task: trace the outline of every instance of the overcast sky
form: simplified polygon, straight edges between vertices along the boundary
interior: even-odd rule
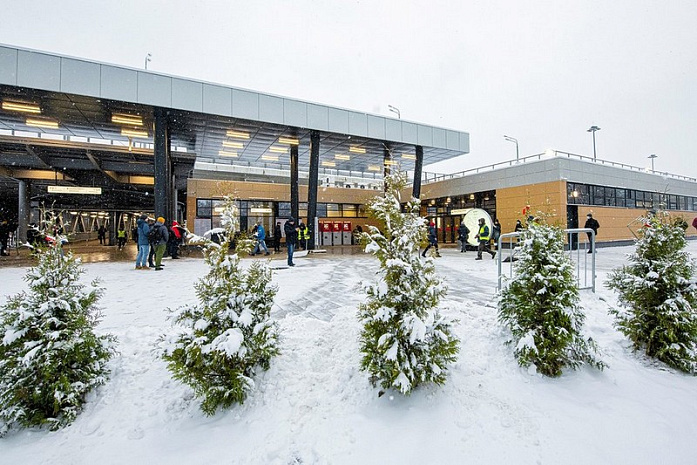
[[[515,144],[504,140],[503,134],[518,138],[521,157],[552,149],[590,156],[594,155],[590,125],[601,127],[596,136],[597,158],[650,168],[649,154],[656,153],[655,169],[697,178],[697,0],[543,0],[417,1],[259,0],[255,1],[137,0],[102,1],[88,0],[34,0],[27,2],[0,0],[3,19],[0,28],[0,43],[141,68],[147,53],[152,53],[151,70],[392,117],[387,105],[400,108],[402,119],[470,132],[471,154],[426,168],[430,171],[452,172],[515,158]]]

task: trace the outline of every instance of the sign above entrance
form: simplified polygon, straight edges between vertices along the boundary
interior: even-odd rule
[[[450,212],[451,215],[463,215],[467,214],[470,210],[473,210],[471,208],[467,208],[465,209],[452,209]]]
[[[254,207],[250,208],[250,213],[257,214],[270,214],[273,212],[272,208],[260,207]]]
[[[102,195],[102,187],[90,187],[72,186],[68,186],[48,185],[48,193],[80,194],[91,195]]]

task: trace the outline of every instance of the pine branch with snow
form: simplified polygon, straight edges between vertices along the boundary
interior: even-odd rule
[[[9,298],[6,304],[0,308],[0,427],[0,435],[15,426],[28,427],[45,425],[55,430],[72,422],[79,413],[87,395],[92,389],[106,382],[108,371],[105,363],[114,355],[115,338],[110,335],[98,335],[94,332],[101,316],[97,305],[103,293],[96,280],[88,288],[78,281],[83,271],[79,261],[69,253],[64,255],[58,240],[54,247],[37,249],[38,264],[27,272],[28,291]]]
[[[227,408],[236,403],[243,403],[254,386],[254,377],[260,368],[266,371],[269,367],[271,359],[279,353],[277,324],[270,319],[270,313],[277,290],[271,283],[271,270],[265,262],[255,261],[245,272],[241,267],[238,254],[229,255],[228,250],[238,224],[235,205],[232,199],[226,198],[224,205],[223,224],[226,230],[225,241],[221,244],[209,243],[206,249],[205,260],[210,268],[208,273],[195,284],[199,304],[180,308],[172,312],[171,317],[176,328],[174,334],[161,336],[159,344],[162,350],[162,355],[174,377],[192,387],[197,396],[203,398],[201,408],[206,414],[211,415],[220,407]],[[251,241],[243,239],[237,242],[237,251],[250,251]]]
[[[580,300],[571,260],[564,250],[564,233],[559,227],[546,224],[542,216],[538,221],[531,221],[521,237],[519,258],[514,268],[514,276],[501,291],[498,315],[499,321],[510,329],[515,347],[514,354],[520,365],[526,367],[534,365],[539,373],[553,377],[560,376],[564,367],[576,368],[585,363],[600,369],[604,367],[604,363],[596,359],[597,347],[592,339],[584,339],[581,333],[585,315],[579,305]]]
[[[405,176],[398,173],[385,177],[386,191],[384,196],[374,198],[369,204],[370,215],[382,225],[382,230],[369,225],[369,231],[361,234],[361,240],[366,252],[374,254],[380,260],[380,269],[377,282],[366,286],[367,301],[359,306],[359,316],[364,326],[361,335],[362,368],[370,373],[374,385],[378,383],[385,389],[393,388],[406,395],[421,384],[431,382],[442,385],[446,380],[447,366],[455,361],[459,350],[459,341],[451,332],[453,322],[442,316],[437,307],[447,289],[435,273],[433,259],[422,261],[419,257],[419,250],[426,237],[426,227],[424,219],[419,216],[419,199],[413,199],[407,204],[405,213],[401,211],[400,191],[406,184]]]
[[[671,223],[668,213],[659,210],[656,215],[643,219],[644,227],[640,230],[635,252],[627,256],[630,264],[614,270],[610,275],[606,285],[619,293],[620,308],[609,310],[615,318],[615,326],[630,339],[635,350],[644,350],[647,355],[659,359],[670,366],[688,373],[697,374],[697,281],[695,277],[696,264],[684,249],[686,245],[685,230],[680,222]]]

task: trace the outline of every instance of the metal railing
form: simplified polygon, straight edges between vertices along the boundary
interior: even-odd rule
[[[564,230],[567,240],[566,248],[570,258],[574,264],[576,281],[579,290],[588,289],[595,293],[596,285],[596,253],[590,253],[596,251],[595,240],[595,234],[593,230],[588,228],[572,228]],[[502,280],[504,275],[503,266],[504,262],[508,263],[508,279],[512,278],[514,271],[513,262],[517,260],[516,256],[520,250],[519,244],[521,232],[501,234],[497,242],[498,283],[497,288],[499,292],[502,288]],[[582,232],[586,234],[587,238],[582,236]]]
[[[578,159],[587,162],[616,167],[624,169],[658,175],[675,179],[697,182],[696,178],[665,172],[655,171],[644,168],[613,161],[592,158],[587,156],[560,151],[553,150],[549,150],[543,153],[523,157],[517,160],[511,160],[492,164],[466,170],[450,174],[445,174],[422,172],[422,183],[429,183],[441,181],[494,170],[545,159],[562,158]]]

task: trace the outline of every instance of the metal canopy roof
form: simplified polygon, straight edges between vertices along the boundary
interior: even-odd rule
[[[156,107],[169,111],[172,154],[176,175],[186,176],[195,160],[229,165],[289,169],[290,149],[288,138],[297,139],[300,167],[309,165],[311,131],[320,133],[320,172],[362,174],[371,177],[382,170],[386,148],[403,170],[413,170],[415,146],[423,146],[425,165],[469,152],[469,137],[467,133],[204,82],[7,46],[0,46],[0,101],[24,103],[37,106],[41,113],[33,114],[0,107],[0,177],[24,169],[57,169],[78,178],[78,171],[102,172],[109,181],[129,183],[128,176],[152,176],[153,116]],[[138,125],[113,122],[114,115],[128,115],[141,118]],[[54,127],[35,127],[29,118],[53,121]],[[123,130],[140,131],[145,138],[123,134]]]

